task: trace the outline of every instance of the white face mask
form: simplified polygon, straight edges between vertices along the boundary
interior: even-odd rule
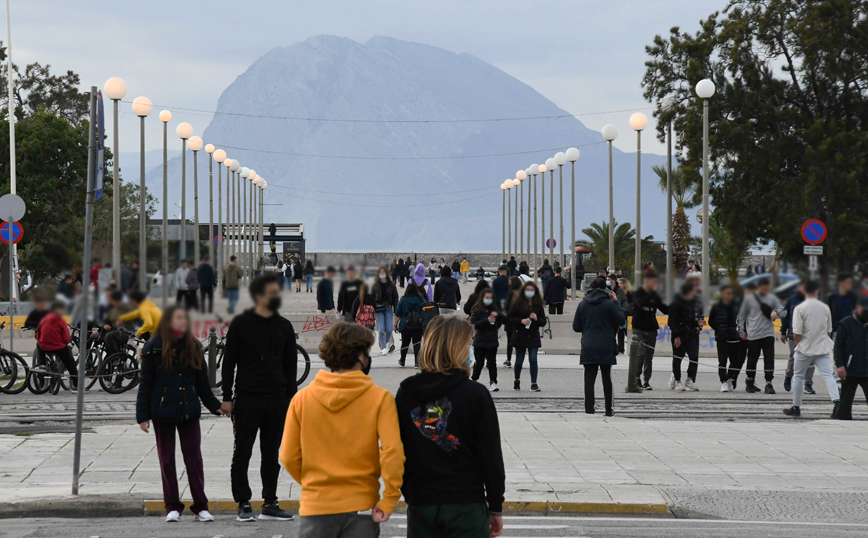
[[[535,295],[535,291],[531,290],[528,290],[524,292],[526,298],[533,298]]]

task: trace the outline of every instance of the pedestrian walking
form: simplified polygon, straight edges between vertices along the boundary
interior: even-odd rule
[[[626,313],[628,312],[628,305],[626,293],[619,285],[619,280],[615,272],[606,275],[606,280],[607,288],[615,293],[619,307]],[[623,354],[625,351],[626,327],[626,321],[623,326],[619,328],[616,335],[619,354]]]
[[[679,392],[699,390],[695,383],[698,370],[699,336],[705,321],[698,314],[702,308],[697,309],[697,285],[689,278],[681,287],[680,292],[669,306],[668,324],[670,328],[673,352],[672,367],[672,375],[669,382],[669,388]],[[687,378],[685,382],[681,383],[681,364],[686,355],[688,359]]]
[[[457,280],[460,278],[460,271],[461,265],[458,259],[459,258],[455,258],[452,263],[450,267],[452,272],[453,277]]]
[[[239,286],[241,278],[241,270],[237,263],[237,257],[232,254],[228,265],[224,268],[222,277],[223,285],[228,301],[228,314],[234,314],[239,298],[240,293]]]
[[[463,309],[464,313],[469,317],[471,316],[473,308],[475,307],[478,301],[481,292],[486,290],[490,290],[490,284],[486,281],[483,280],[478,282],[474,289],[474,291],[468,298],[465,302]]]
[[[298,537],[303,538],[376,538],[379,534],[379,524],[388,521],[400,497],[405,458],[395,401],[390,391],[375,384],[369,376],[372,361],[368,350],[375,344],[372,333],[356,325],[339,321],[326,332],[319,347],[320,357],[329,371],[320,370],[312,382],[294,397],[286,415],[280,458],[285,469],[301,486]],[[381,477],[385,486],[381,497],[380,492]]]
[[[186,310],[198,310],[198,294],[200,286],[198,278],[198,272],[197,268],[193,268],[194,263],[188,260],[187,264],[190,269],[187,272],[185,279],[187,287],[185,305]]]
[[[508,276],[516,276],[518,273],[518,264],[514,256],[510,256],[509,260],[506,264],[509,270],[508,272]]]
[[[637,385],[642,386],[644,390],[654,390],[650,384],[650,379],[653,373],[653,361],[659,327],[657,316],[658,311],[668,316],[669,308],[660,296],[658,274],[651,269],[646,269],[643,275],[642,285],[633,293],[633,306],[632,329],[634,338],[638,337],[638,356]],[[644,378],[644,383],[639,379],[640,373]]]
[[[292,289],[294,268],[292,258],[288,257],[283,272],[284,278],[286,282],[287,286],[290,290]]]
[[[320,280],[317,286],[317,308],[318,312],[323,314],[331,312],[335,310],[334,295],[334,284],[335,268],[332,266],[328,266],[325,271],[324,278]]]
[[[793,406],[783,411],[785,415],[797,417],[801,415],[800,411],[805,375],[809,366],[815,366],[823,378],[833,405],[832,418],[836,416],[839,409],[839,392],[837,383],[832,373],[831,354],[835,345],[831,339],[833,325],[830,308],[818,299],[819,285],[816,281],[806,281],[803,286],[805,299],[790,315],[796,345],[794,359],[793,394]]]
[[[514,300],[521,291],[523,280],[518,276],[513,276],[509,278],[509,292],[502,311],[507,316]],[[509,323],[507,322],[504,326],[507,338],[506,361],[502,364],[507,368],[512,368],[512,356],[514,351],[513,338],[518,328]]]
[[[276,266],[276,271],[279,277],[278,281],[281,292],[284,289],[286,281],[286,277],[284,273],[286,269],[286,267],[282,260],[278,260]]]
[[[868,297],[863,296],[858,299],[854,312],[849,316],[844,317],[839,324],[834,345],[834,354],[838,377],[842,380],[842,386],[840,392],[840,403],[837,418],[841,420],[852,420],[852,408],[858,386],[862,388],[863,394],[868,400]]]
[[[313,264],[311,260],[307,260],[303,272],[306,283],[306,293],[314,293],[313,284],[315,273],[315,269]]]
[[[555,275],[550,278],[545,286],[544,299],[546,305],[548,305],[548,315],[559,315],[563,314],[563,309],[566,298],[568,285],[567,281],[562,275],[562,268],[558,266],[553,269]]]
[[[757,363],[762,352],[766,384],[764,390],[765,394],[775,394],[772,382],[774,375],[774,348],[775,342],[774,329],[774,320],[787,316],[787,312],[776,296],[770,292],[770,281],[766,278],[758,279],[756,292],[746,297],[741,306],[738,318],[738,322],[740,337],[747,342],[748,353],[745,391],[751,393],[761,392],[755,381]]]
[[[200,415],[203,404],[214,415],[223,414],[221,403],[212,392],[202,346],[192,333],[188,313],[183,307],[176,306],[167,308],[154,337],[143,347],[140,378],[136,404],[136,421],[146,434],[152,421],[155,436],[162,481],[163,497],[167,522],[178,522],[185,506],[180,499],[175,456],[176,431],[179,439],[193,503],[191,507],[195,521],[209,522],[215,520],[209,511],[208,501],[204,488],[204,469],[201,445]]]
[[[510,292],[509,282],[510,278],[508,275],[510,270],[508,266],[502,264],[498,269],[498,276],[493,279],[492,280],[490,285],[496,299],[498,307],[501,311],[505,311],[506,302]]]
[[[785,390],[789,392],[792,387],[792,380],[794,373],[794,355],[796,346],[791,325],[792,316],[788,316],[781,319],[781,341],[788,344],[789,350],[789,356],[783,385]],[[804,289],[804,283],[801,283],[798,289],[788,299],[785,308],[788,312],[794,312],[795,308],[805,300]],[[815,394],[813,387],[813,375],[815,370],[815,366],[809,366],[805,375],[804,391],[808,394]],[[834,325],[834,315],[833,317],[833,327]]]
[[[546,292],[549,280],[555,276],[553,268],[548,259],[544,259],[543,264],[539,267],[538,272],[539,277],[542,284],[542,292],[544,296]]]
[[[506,321],[505,315],[499,311],[493,292],[490,288],[484,288],[477,293],[470,315],[470,324],[474,327],[473,342],[472,340],[474,360],[471,379],[475,382],[479,380],[483,368],[487,365],[489,376],[489,391],[498,392],[496,356],[499,344],[499,329]]]
[[[719,290],[720,300],[712,306],[709,317],[709,325],[714,331],[714,335],[718,357],[718,372],[721,385],[720,392],[730,392],[734,390],[736,381],[742,365],[741,357],[739,351],[741,341],[739,336],[737,323],[738,311],[735,301],[732,286],[724,285]]]
[[[429,323],[421,353],[420,365],[422,372],[403,381],[396,397],[401,436],[406,456],[402,492],[407,503],[407,536],[415,538],[456,537],[460,536],[486,538],[499,536],[503,530],[502,513],[505,488],[505,473],[497,412],[488,390],[470,380],[470,349],[473,333],[471,326],[463,320],[452,317],[438,316]]]
[[[360,289],[363,283],[361,279],[357,277],[354,266],[350,265],[346,271],[346,280],[343,281],[339,289],[337,303],[337,312],[344,317],[345,321],[351,322],[355,319],[353,315],[352,309],[355,299],[358,297]]]
[[[434,296],[433,300],[440,305],[440,313],[446,315],[453,313],[457,310],[461,300],[460,286],[457,280],[452,277],[452,271],[449,266],[445,266],[441,269],[440,278],[434,287]]]
[[[246,522],[255,520],[250,502],[252,495],[248,479],[248,467],[253,447],[258,435],[261,455],[260,473],[264,503],[259,519],[289,521],[292,516],[280,508],[277,497],[277,485],[280,468],[278,456],[288,406],[297,389],[297,353],[295,333],[291,322],[280,315],[281,299],[277,276],[265,275],[254,279],[248,287],[254,306],[235,317],[228,328],[222,373],[223,402],[221,410],[233,419],[234,445],[230,475],[233,498],[238,505],[237,520]]]
[[[405,364],[406,356],[411,345],[414,352],[415,368],[419,366],[419,355],[424,326],[421,307],[423,303],[428,302],[423,288],[418,287],[414,281],[410,280],[407,285],[405,292],[398,304],[395,312],[396,320],[396,329],[401,335],[401,342],[400,357],[398,363],[402,368]]]
[[[397,283],[399,287],[403,289],[405,285],[406,275],[406,267],[403,258],[399,258],[396,265],[395,270],[395,276],[393,279]]]
[[[470,270],[470,265],[465,255],[462,260],[460,264],[460,272],[462,283],[467,284]]]
[[[435,258],[432,258],[428,266],[428,273],[432,287],[436,282],[436,277],[440,270],[440,266]]]
[[[301,286],[302,282],[305,278],[305,271],[300,258],[297,258],[293,265],[293,278],[295,285],[296,293],[301,293]]]
[[[368,284],[362,283],[359,288],[359,292],[351,308],[351,317],[352,321],[374,331],[376,326],[375,299],[373,295],[369,292]]]
[[[377,281],[372,285],[372,293],[374,301],[374,309],[381,353],[384,356],[394,351],[395,347],[393,342],[394,314],[398,301],[398,292],[387,268],[383,266],[378,271]]]
[[[206,255],[202,259],[201,263],[197,269],[197,278],[199,286],[200,300],[200,311],[203,313],[213,313],[214,289],[217,284],[216,274],[213,267],[210,264],[210,257]]]
[[[519,265],[518,269],[519,273],[519,278],[524,282],[533,282],[533,278],[530,275],[530,269],[528,265],[524,260]]]
[[[181,260],[178,268],[173,275],[173,280],[172,284],[174,285],[176,292],[176,304],[183,305],[187,305],[187,285],[186,278],[189,271],[186,260]]]
[[[533,282],[524,282],[521,290],[514,298],[507,316],[507,322],[515,328],[512,339],[516,355],[514,388],[515,392],[520,390],[520,380],[523,363],[526,355],[528,359],[531,381],[531,392],[541,392],[537,382],[538,367],[537,362],[538,351],[541,346],[540,329],[546,325],[547,321],[542,298],[538,288]]]
[[[839,274],[836,279],[837,289],[828,297],[827,302],[832,315],[833,327],[833,333],[837,330],[838,326],[843,318],[851,315],[856,306],[858,297],[853,289],[853,277],[849,274]]]
[[[617,297],[602,278],[597,278],[591,283],[589,292],[578,306],[573,321],[573,332],[582,333],[580,363],[584,368],[584,382],[585,414],[595,414],[595,388],[597,373],[601,374],[604,396],[605,416],[613,416],[613,387],[611,377],[612,366],[616,364],[617,348],[615,341],[615,335],[621,325],[626,322],[626,315],[618,304]]]
[[[425,278],[425,268],[423,264],[419,263],[414,270],[414,274],[412,279],[419,289],[420,294],[427,297],[427,302],[433,302],[434,279],[429,280]]]

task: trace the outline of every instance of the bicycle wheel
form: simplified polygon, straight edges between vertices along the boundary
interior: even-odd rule
[[[217,344],[217,354],[215,364],[216,364],[215,368],[216,376],[215,375],[216,383],[216,387],[222,387],[222,362],[224,357],[225,349],[225,344]]]
[[[120,394],[134,387],[139,382],[139,364],[136,358],[127,354],[123,351],[114,354],[104,360],[99,370],[98,378],[101,388],[106,392],[112,394]]]
[[[63,367],[61,362],[57,358],[52,356],[49,360],[50,370],[52,373],[49,383],[50,391],[52,395],[57,395],[59,392],[62,385]]]
[[[28,368],[25,360],[17,354],[7,351],[3,351],[0,355],[0,392],[11,394],[17,394],[23,391],[26,387],[26,382],[29,369]]]
[[[298,354],[298,359],[297,366],[298,370],[297,375],[297,386],[302,385],[308,376],[310,371],[311,364],[309,355],[303,347],[297,344],[296,346]]]

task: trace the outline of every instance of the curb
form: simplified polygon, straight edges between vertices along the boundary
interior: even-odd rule
[[[115,517],[129,517],[142,515],[142,502],[141,498],[126,496],[81,495],[75,498],[71,497],[25,500],[13,502],[0,503],[0,519],[32,517],[70,518]]]

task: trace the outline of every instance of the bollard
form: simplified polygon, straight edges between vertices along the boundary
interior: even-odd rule
[[[628,376],[627,384],[625,392],[630,393],[642,393],[644,389],[637,384],[637,376],[639,372],[639,349],[640,343],[638,335],[634,334],[631,339],[629,355]]]
[[[216,388],[216,362],[217,358],[216,331],[214,327],[209,328],[209,359],[208,363],[209,371],[209,383],[212,388]]]

